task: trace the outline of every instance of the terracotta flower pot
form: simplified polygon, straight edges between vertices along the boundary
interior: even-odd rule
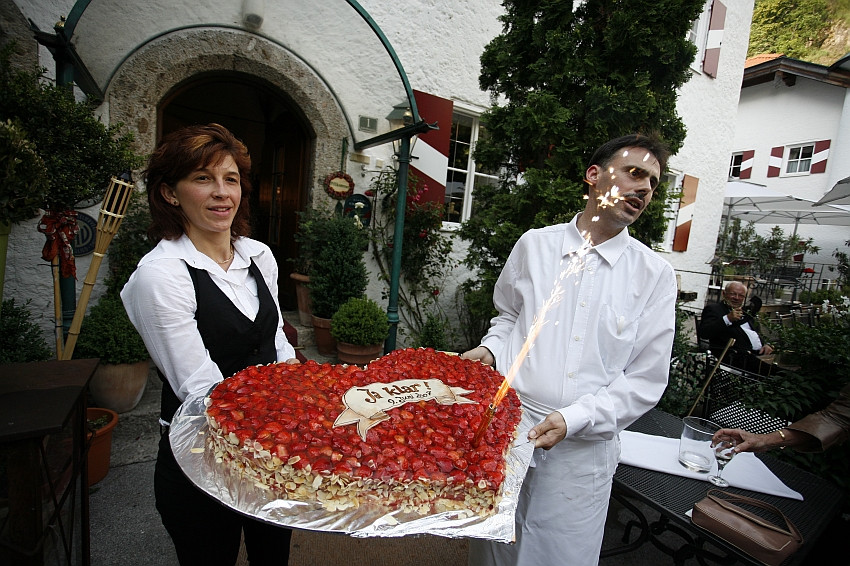
[[[336,346],[336,341],[330,333],[331,319],[320,318],[313,315],[311,316],[317,350],[321,354],[325,356],[331,356],[335,355],[337,351]]]
[[[91,486],[102,480],[107,474],[109,469],[111,452],[112,432],[118,421],[118,414],[110,409],[91,407],[87,409],[87,421],[93,421],[105,415],[110,416],[107,424],[95,430],[89,432],[89,445],[87,457],[88,465],[88,485]]]
[[[90,391],[97,406],[106,408],[119,413],[127,412],[135,408],[141,399],[145,390],[150,370],[149,359],[133,364],[99,364],[90,382]]]
[[[356,345],[338,341],[336,345],[337,351],[337,357],[340,362],[357,365],[365,365],[382,355],[383,347],[382,343],[367,345]]]
[[[310,276],[294,272],[290,274],[290,278],[294,280],[295,284],[296,297],[300,323],[304,326],[312,326],[312,302],[307,285],[310,281]]]

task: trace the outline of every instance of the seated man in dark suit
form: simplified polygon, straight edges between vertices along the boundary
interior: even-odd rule
[[[734,338],[735,342],[723,358],[726,363],[749,371],[758,372],[760,364],[755,355],[770,354],[774,349],[762,339],[758,332],[758,325],[752,313],[747,312],[743,307],[748,289],[742,282],[733,281],[728,283],[722,293],[722,302],[706,305],[702,312],[698,334],[709,341],[711,352],[719,357],[723,352],[730,338]]]

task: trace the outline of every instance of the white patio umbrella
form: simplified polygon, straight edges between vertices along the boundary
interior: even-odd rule
[[[770,189],[763,185],[739,180],[727,181],[724,196],[724,208],[723,215],[725,219],[724,226],[724,232],[728,229],[730,218],[737,215],[737,211],[741,209],[749,210],[767,210],[778,204],[793,201],[795,198]]]
[[[813,225],[850,226],[850,207],[844,206],[824,205],[816,206],[816,201],[794,197],[785,201],[763,204],[759,207],[749,206],[739,207],[732,211],[732,216],[739,219],[743,222],[753,222],[759,224],[770,224],[775,225],[794,224],[793,235],[796,235],[798,226],[802,224]]]
[[[735,180],[731,180],[726,183],[724,198],[724,204],[728,207],[733,208],[736,206],[752,206],[757,207],[761,204],[765,204],[775,202],[781,202],[790,198],[789,196],[768,188],[764,185],[759,184],[746,181]]]
[[[850,205],[850,177],[846,177],[835,184],[833,188],[828,191],[820,200],[816,202],[814,206],[820,206],[827,203],[835,205]]]

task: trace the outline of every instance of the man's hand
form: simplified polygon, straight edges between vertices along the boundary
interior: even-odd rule
[[[548,450],[566,437],[567,427],[562,414],[558,411],[554,411],[547,416],[543,421],[535,426],[529,431],[528,436],[529,441],[534,441],[535,448],[541,448]]]
[[[494,366],[495,360],[493,355],[488,348],[479,345],[478,347],[463,353],[460,357],[465,359],[476,360],[491,366]]]
[[[773,353],[774,349],[768,344],[765,344],[760,348],[759,353],[761,355],[765,355]]]
[[[285,363],[293,365],[297,365],[301,363],[299,359],[297,357],[295,358],[291,358],[285,361]]]
[[[737,307],[739,308],[734,308],[729,312],[727,316],[730,322],[737,322],[743,318],[743,311],[741,307]]]

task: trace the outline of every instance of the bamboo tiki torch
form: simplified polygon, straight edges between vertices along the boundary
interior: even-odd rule
[[[63,360],[64,338],[64,333],[61,303],[59,265],[59,256],[58,254],[51,260],[51,268],[53,281],[54,297],[55,332],[57,360]]]
[[[80,329],[101,262],[124,217],[133,188],[133,183],[129,172],[124,172],[118,178],[113,177],[105,196],[99,215],[96,232],[95,249],[74,314],[63,353],[62,360],[71,360]]]

